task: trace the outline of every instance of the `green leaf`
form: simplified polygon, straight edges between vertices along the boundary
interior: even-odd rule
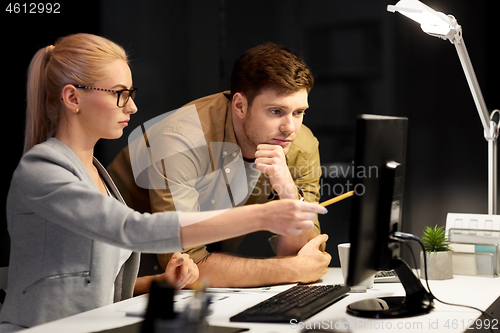
[[[428,226],[425,228],[423,236],[421,239],[427,252],[431,252],[450,251],[449,242],[445,235],[445,230],[441,227],[435,225],[433,228]]]

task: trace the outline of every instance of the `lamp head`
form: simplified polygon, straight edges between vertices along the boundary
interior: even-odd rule
[[[458,24],[456,19],[451,15],[447,15],[436,11],[417,0],[399,0],[396,5],[388,5],[386,9],[390,12],[396,12],[396,11],[420,24],[422,30],[427,34],[447,40],[454,44],[460,42],[462,35],[461,26]]]

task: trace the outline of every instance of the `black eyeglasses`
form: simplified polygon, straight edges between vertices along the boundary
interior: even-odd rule
[[[130,98],[135,99],[137,88],[132,87],[131,89],[114,90],[108,89],[99,88],[83,86],[84,85],[74,85],[76,88],[89,89],[101,91],[110,92],[117,94],[117,106],[121,108],[123,108],[127,103],[129,99]]]

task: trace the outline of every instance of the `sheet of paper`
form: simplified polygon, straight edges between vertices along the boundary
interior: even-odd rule
[[[238,309],[243,304],[253,303],[257,303],[278,293],[286,290],[296,285],[297,284],[288,284],[283,285],[253,288],[207,288],[206,292],[212,302],[209,308],[215,308],[226,313],[226,311],[234,312],[235,305]],[[175,291],[174,300],[174,311],[178,313],[183,311],[186,305],[191,301],[194,296],[194,290],[179,290]],[[148,298],[144,297],[140,302],[119,310],[126,313],[127,316],[131,316],[144,317],[148,303]],[[251,295],[256,295],[252,297],[248,297]]]

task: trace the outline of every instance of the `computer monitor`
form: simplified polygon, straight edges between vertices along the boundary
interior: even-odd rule
[[[356,316],[372,318],[392,318],[413,316],[427,313],[433,308],[432,297],[425,289],[409,267],[400,257],[400,241],[394,237],[394,233],[401,231],[408,118],[374,115],[361,115],[357,118],[355,156],[355,178],[354,183],[355,195],[353,199],[350,226],[350,249],[347,285],[354,286],[380,270],[395,270],[406,291],[406,297],[389,297],[370,299],[350,304],[347,308],[348,313]]]

